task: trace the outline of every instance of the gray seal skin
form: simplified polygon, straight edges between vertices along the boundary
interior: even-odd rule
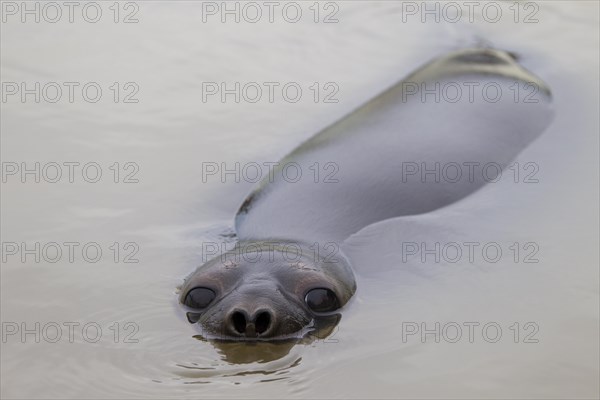
[[[469,179],[428,179],[428,174],[417,176],[407,173],[406,166],[432,165],[473,166],[488,163],[504,168],[551,123],[552,114],[550,90],[544,82],[519,65],[512,53],[491,49],[467,49],[454,52],[433,60],[345,117],[322,130],[285,157],[271,175],[265,178],[243,202],[235,218],[239,248],[207,262],[188,277],[181,290],[180,301],[187,310],[189,322],[198,322],[205,337],[232,340],[270,340],[302,337],[313,330],[319,319],[332,319],[355,293],[356,285],[349,260],[339,250],[344,240],[368,225],[390,218],[426,213],[451,204],[476,191],[490,181],[480,174],[470,174]],[[454,87],[465,87],[463,96],[441,99],[431,92]],[[473,96],[465,90],[479,87],[500,91],[501,96]],[[303,172],[301,179],[286,179],[286,167],[289,163]],[[289,257],[289,247],[295,247],[297,259]],[[246,257],[262,253],[262,258]],[[316,169],[322,173],[318,176],[311,173]]]
[[[297,339],[313,331],[319,322],[325,330],[340,321],[337,314],[328,312],[313,313],[304,301],[308,292],[315,289],[331,291],[340,304],[344,304],[351,298],[356,289],[354,275],[347,260],[341,253],[321,254],[305,243],[278,241],[260,241],[256,242],[240,242],[231,250],[209,261],[188,278],[182,288],[182,302],[188,309],[187,316],[190,323],[198,322],[203,328],[202,337],[212,339],[236,338],[240,340],[256,340],[264,338]],[[198,286],[215,294],[208,307],[202,313],[186,304],[185,296]]]

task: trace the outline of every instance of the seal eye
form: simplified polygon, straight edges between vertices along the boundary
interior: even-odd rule
[[[308,306],[312,311],[317,312],[329,312],[338,309],[340,305],[336,295],[332,291],[328,289],[319,288],[311,290],[307,293],[305,297],[305,301]]]
[[[185,298],[184,303],[187,306],[194,309],[202,309],[206,307],[213,301],[216,296],[214,291],[210,289],[201,287],[197,287],[189,291]]]

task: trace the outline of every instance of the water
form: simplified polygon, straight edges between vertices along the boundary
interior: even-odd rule
[[[103,174],[96,183],[85,182],[77,168],[72,184],[65,175],[56,183],[11,177],[2,186],[2,242],[59,243],[63,253],[55,263],[10,255],[1,266],[2,332],[15,327],[33,329],[40,322],[39,344],[34,335],[7,335],[2,344],[2,396],[8,398],[369,397],[373,398],[598,397],[598,16],[598,5],[594,1],[541,3],[536,23],[512,23],[511,2],[501,3],[506,16],[499,22],[421,23],[417,17],[403,21],[400,2],[337,2],[339,23],[313,23],[311,3],[300,3],[306,17],[299,22],[220,23],[218,16],[203,23],[201,2],[137,2],[136,24],[113,23],[112,3],[100,3],[104,17],[95,25],[76,18],[75,23],[21,23],[11,15],[2,25],[2,82],[97,82],[104,92],[97,103],[87,102],[76,90],[74,102],[20,101],[17,95],[2,103],[2,162],[32,163],[97,162]],[[202,261],[202,242],[219,240],[231,230],[233,214],[253,184],[202,180],[202,162],[236,163],[275,161],[323,126],[329,124],[431,58],[459,47],[486,43],[518,53],[523,65],[545,80],[554,91],[556,117],[552,127],[518,157],[520,172],[528,161],[538,165],[536,185],[504,179],[447,208],[425,216],[382,222],[352,237],[345,248],[355,261],[359,289],[333,336],[287,349],[280,345],[260,351],[265,360],[252,360],[253,348],[223,349],[197,339],[198,330],[186,321],[177,304],[177,286]],[[402,263],[398,242],[498,242],[505,251],[516,241],[521,249],[516,263],[511,252],[499,262],[423,263],[413,260]],[[202,102],[202,82],[298,82],[305,92],[300,102]],[[439,344],[430,336],[425,344],[415,334],[403,340],[401,327],[422,322],[431,330],[437,321],[448,329]],[[312,83],[338,83],[337,103],[313,102]],[[491,322],[502,328],[502,337],[495,344],[483,339],[480,328]],[[463,337],[455,343],[448,341],[453,322],[463,327]],[[536,263],[522,262],[533,248],[522,248],[527,242],[537,244]],[[479,323],[472,343],[466,339],[468,322]],[[64,242],[78,242],[71,263]],[[136,103],[122,102],[137,86]],[[134,10],[120,3],[120,20]],[[61,326],[62,337],[52,344],[56,329],[49,322]],[[92,247],[87,261],[80,252],[85,243]],[[118,103],[114,102],[113,82],[119,82]],[[100,261],[93,262],[95,247],[102,250]],[[68,323],[78,323],[70,339]],[[94,344],[96,325],[103,333]],[[321,9],[320,18],[334,9]],[[521,13],[532,12],[521,3]]]

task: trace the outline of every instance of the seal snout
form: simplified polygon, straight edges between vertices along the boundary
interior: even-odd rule
[[[252,338],[268,336],[272,330],[274,323],[274,313],[268,309],[260,309],[256,311],[251,315],[245,310],[241,309],[236,309],[228,315],[226,327],[230,334],[234,336]]]

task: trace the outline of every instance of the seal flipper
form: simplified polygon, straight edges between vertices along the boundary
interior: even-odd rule
[[[393,217],[425,213],[455,202],[475,191],[494,177],[493,171],[482,171],[483,166],[504,167],[548,126],[552,117],[549,89],[542,81],[524,69],[506,52],[488,49],[475,49],[456,52],[431,62],[339,121],[321,131],[284,158],[277,167],[244,202],[236,217],[236,229],[240,240],[281,239],[305,241],[341,241],[367,225]],[[450,169],[451,176],[441,176],[444,168]]]

